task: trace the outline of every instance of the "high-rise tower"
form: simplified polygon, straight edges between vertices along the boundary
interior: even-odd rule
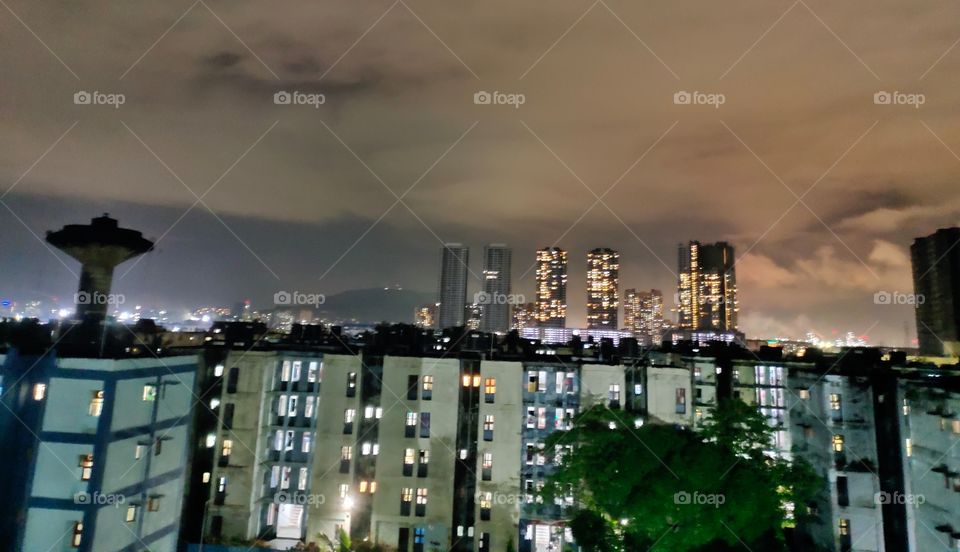
[[[510,324],[511,299],[511,249],[504,244],[491,244],[484,247],[483,296],[478,298],[478,302],[483,302],[483,311],[481,329],[487,332],[508,332]]]
[[[465,311],[467,304],[467,281],[469,269],[469,248],[459,243],[448,243],[443,246],[441,254],[441,270],[438,295],[439,308],[438,317],[438,329],[463,326],[465,321]]]
[[[599,248],[589,251],[587,257],[587,328],[592,329],[618,329],[619,292],[619,253],[611,249],[603,248]]]
[[[915,297],[918,340],[921,354],[935,356],[960,354],[960,246],[960,228],[953,227],[939,230],[930,236],[915,239],[911,249],[912,267]]]
[[[537,324],[542,327],[565,327],[567,304],[566,298],[567,276],[567,252],[557,247],[549,247],[537,251],[536,264],[536,314]]]
[[[725,242],[704,245],[696,241],[692,241],[687,244],[679,246],[678,281],[678,325],[680,329],[701,330],[734,331],[738,330],[738,313],[739,309],[736,284],[734,247]]]

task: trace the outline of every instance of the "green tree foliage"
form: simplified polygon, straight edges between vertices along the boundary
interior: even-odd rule
[[[570,523],[576,541],[588,552],[609,552],[643,549],[656,545],[658,549],[680,551],[742,549],[744,544],[754,549],[771,550],[783,549],[784,505],[788,500],[802,505],[817,489],[816,477],[808,466],[769,458],[762,453],[773,431],[756,411],[738,400],[724,402],[717,406],[714,419],[699,433],[688,428],[651,424],[636,429],[633,424],[634,417],[621,411],[591,409],[577,418],[571,431],[553,433],[547,442],[547,450],[556,450],[557,445],[573,445],[573,450],[562,455],[560,467],[549,479],[544,491],[545,499],[572,494],[581,507]]]
[[[350,538],[346,531],[341,528],[338,534],[338,539],[339,543],[338,550],[340,552],[351,552],[351,543]]]

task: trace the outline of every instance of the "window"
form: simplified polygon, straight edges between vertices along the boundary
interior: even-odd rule
[[[81,455],[79,461],[79,466],[81,469],[81,481],[87,481],[91,479],[93,466],[93,454],[87,454],[85,455]]]
[[[315,396],[308,396],[305,403],[304,416],[307,418],[312,418],[314,412]]]
[[[356,397],[357,377],[357,372],[349,372],[347,378],[346,397]]]
[[[135,505],[128,505],[125,517],[125,521],[128,523],[132,522],[136,520],[138,507]]]
[[[343,499],[347,498],[349,491],[349,484],[340,484],[338,489],[340,498]]]
[[[285,490],[289,488],[290,484],[291,474],[292,468],[289,466],[282,466],[281,469],[281,473],[280,488]]]
[[[145,451],[146,447],[146,445],[141,444],[137,444],[135,447],[135,459],[139,460],[143,455]]]
[[[482,481],[492,481],[492,476],[493,454],[489,452],[484,452],[482,459]]]
[[[830,409],[837,411],[841,409],[841,396],[838,394],[830,394]]]
[[[410,438],[415,436],[416,429],[417,425],[417,419],[418,417],[416,412],[407,412],[405,419],[405,437]]]
[[[223,476],[222,476],[218,478],[217,491],[219,493],[225,493],[227,482],[227,477]]]
[[[349,473],[350,462],[352,459],[352,449],[349,445],[341,446],[340,469],[340,473]]]
[[[538,380],[536,371],[527,371],[527,392],[532,393],[536,393],[538,386]]]
[[[610,406],[619,406],[620,402],[620,395],[621,389],[619,384],[610,384],[608,392],[608,397]]]
[[[89,407],[89,415],[95,417],[99,417],[102,412],[104,401],[104,391],[100,390],[94,391]]]
[[[286,382],[290,380],[291,368],[291,361],[283,361],[281,367],[281,373],[280,378],[282,382]]]
[[[686,397],[685,388],[675,388],[675,412],[678,414],[686,414]]]
[[[202,481],[204,484],[209,483],[209,482],[211,478],[211,472],[204,472],[202,475]]]
[[[849,520],[842,517],[839,521],[839,532],[841,536],[849,536],[850,533]]]
[[[430,413],[421,413],[420,418],[420,438],[430,438]]]
[[[490,533],[485,532],[481,533],[478,548],[481,552],[482,551],[492,550],[491,543],[491,537]]]
[[[142,399],[144,401],[155,401],[157,393],[157,386],[153,384],[148,384],[143,386]]]
[[[800,399],[805,400],[809,399],[810,395],[810,393],[808,389],[800,389],[798,395]]]
[[[287,395],[280,395],[278,399],[278,403],[277,414],[280,416],[285,416],[287,409]]]
[[[418,470],[417,477],[427,477],[428,473],[429,459],[430,455],[429,450],[419,450],[419,457]]]
[[[493,499],[492,492],[483,492],[480,497],[480,512],[482,521],[489,521],[491,516],[492,502]]]
[[[307,381],[311,383],[319,381],[319,363],[316,361],[311,361],[308,366]]]
[[[430,375],[425,375],[422,379],[422,391],[421,396],[422,400],[432,400],[432,395],[434,380],[434,376]]]
[[[286,432],[285,436],[284,445],[284,450],[289,451],[293,450],[294,446],[294,442],[295,432],[291,430]]]
[[[235,403],[227,403],[225,406],[222,420],[222,424],[224,429],[232,429],[232,424],[235,411]]]
[[[368,493],[372,494],[376,492],[377,484],[375,481],[368,482],[367,480],[361,480],[358,487],[360,493]]]
[[[494,415],[485,415],[483,425],[483,439],[486,441],[492,441],[493,437],[493,433],[495,424],[495,419]]]
[[[159,456],[162,451],[162,444],[164,440],[171,437],[157,437],[154,443],[154,456]]]
[[[237,391],[239,376],[239,368],[235,367],[232,367],[229,373],[227,383],[227,393],[236,393]]]
[[[425,515],[428,498],[428,488],[417,488],[416,495],[416,516],[420,517],[424,517]]]
[[[82,540],[83,528],[83,522],[75,522],[74,524],[71,541],[71,546],[74,548],[79,548]]]
[[[311,444],[312,438],[310,433],[306,432],[302,434],[301,452],[305,453],[309,453],[311,448]]]
[[[955,419],[951,421],[951,429],[952,433],[956,434],[960,434],[960,420],[956,419]]]
[[[307,485],[308,471],[307,467],[300,467],[298,475],[298,490],[306,490]]]
[[[147,510],[150,512],[155,512],[159,511],[161,498],[160,496],[152,496],[148,498]]]
[[[546,423],[546,407],[537,407],[537,429],[545,429],[547,424]]]
[[[291,382],[297,382],[301,379],[302,361],[294,361],[292,364],[292,368],[290,378]]]
[[[297,409],[298,397],[295,395],[290,395],[288,403],[288,410],[287,415],[295,417],[297,413]]]
[[[832,439],[833,444],[833,448],[835,452],[839,453],[844,451],[844,439],[843,435],[835,434]]]
[[[418,376],[414,375],[408,375],[407,392],[407,400],[416,400],[418,391],[419,380]]]
[[[33,399],[36,401],[42,401],[45,397],[46,389],[47,385],[42,383],[38,383],[33,386]]]
[[[222,364],[216,364],[214,368],[214,377],[222,377],[224,370],[224,365]]]
[[[346,409],[344,412],[344,425],[343,434],[352,434],[353,422],[356,416],[356,409]]]
[[[907,457],[911,457],[913,452],[913,450],[912,439],[908,438],[905,441],[905,452]]]
[[[231,439],[224,439],[222,443],[221,456],[224,457],[229,457],[232,452],[232,448],[233,444]]]
[[[484,385],[485,403],[495,403],[496,385],[496,378],[486,378]]]
[[[413,466],[415,462],[415,449],[409,448],[404,450],[403,467],[403,476],[411,476],[413,472]]]
[[[400,515],[408,516],[410,513],[412,500],[414,491],[413,488],[403,488],[401,492],[401,496]]]

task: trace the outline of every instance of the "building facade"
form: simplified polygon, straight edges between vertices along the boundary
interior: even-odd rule
[[[465,322],[465,311],[467,304],[467,289],[469,270],[469,248],[459,243],[450,243],[444,245],[441,251],[441,270],[439,282],[437,323],[440,329],[463,326]]]
[[[712,244],[702,244],[696,241],[692,241],[679,247],[677,302],[678,314],[678,328],[684,330],[734,331],[738,330],[738,317],[739,307],[737,294],[734,247],[723,241]]]
[[[914,289],[913,303],[916,307],[916,318],[919,346],[921,354],[932,356],[960,356],[960,246],[960,228],[945,228],[927,237],[917,238],[911,246],[911,253]]]
[[[536,304],[537,312],[536,317],[538,326],[563,328],[566,324],[567,300],[567,252],[557,247],[551,247],[538,250],[536,258]]]
[[[603,248],[599,248],[589,251],[587,257],[587,326],[591,329],[619,329],[618,322],[619,300],[619,253],[611,249]]]
[[[512,299],[511,294],[511,270],[512,250],[504,244],[491,244],[484,247],[483,296],[478,298],[475,302],[483,304],[484,309],[480,329],[487,332],[506,333],[510,328]]]

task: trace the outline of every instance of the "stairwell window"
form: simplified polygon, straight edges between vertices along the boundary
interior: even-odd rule
[[[102,412],[104,401],[104,391],[100,390],[94,391],[89,407],[89,415],[95,417],[99,417]]]
[[[79,466],[81,469],[81,481],[88,481],[92,478],[93,460],[93,454],[80,455]]]
[[[496,388],[496,378],[486,378],[484,386],[485,398],[485,403],[491,404],[495,402]]]
[[[82,540],[83,528],[83,522],[75,522],[72,533],[71,544],[72,548],[79,548]]]

